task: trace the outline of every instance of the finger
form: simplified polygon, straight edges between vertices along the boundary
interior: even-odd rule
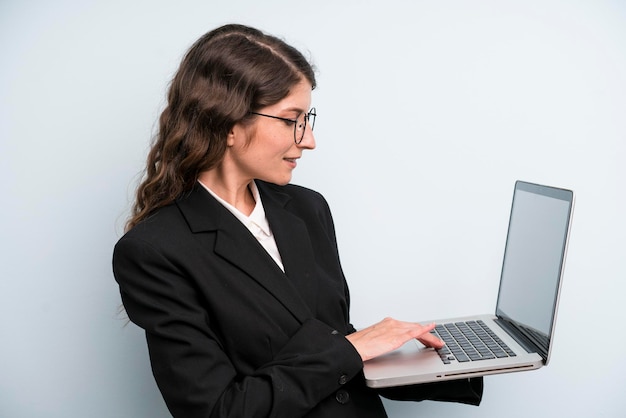
[[[436,323],[432,322],[434,323],[425,324],[427,325],[422,325],[422,329],[423,328],[425,332],[429,332],[435,329],[436,325]]]
[[[428,347],[436,348],[437,349],[441,348],[446,345],[445,344],[444,342],[435,336],[431,334],[416,338],[421,342],[421,343]]]
[[[412,323],[410,327],[410,331],[408,332],[412,333],[414,339],[415,338],[422,338],[423,336],[430,335],[431,331],[436,327],[436,324],[434,323],[424,325],[416,323]]]
[[[433,334],[430,331],[435,328],[436,324],[431,324],[425,328],[429,330],[421,335],[417,337],[418,341],[427,346],[435,348],[442,348],[445,344],[443,341]]]

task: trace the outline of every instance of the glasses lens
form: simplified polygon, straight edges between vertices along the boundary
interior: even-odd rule
[[[294,139],[296,144],[300,144],[303,139],[306,128],[308,124],[311,130],[313,130],[315,123],[315,116],[316,118],[315,108],[312,108],[309,113],[303,113],[298,116],[296,124],[294,128]]]
[[[300,144],[303,139],[305,130],[306,130],[306,115],[307,114],[303,113],[297,117],[295,126],[294,127],[294,139],[296,143],[296,144]]]

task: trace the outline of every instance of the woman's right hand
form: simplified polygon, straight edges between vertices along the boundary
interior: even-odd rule
[[[348,335],[346,337],[353,345],[360,355],[363,361],[368,360],[395,350],[411,339],[415,338],[428,347],[432,347],[437,349],[443,347],[445,343],[429,332],[435,328],[435,324],[424,325],[417,323],[400,321],[392,318],[386,318],[381,321],[364,329]]]

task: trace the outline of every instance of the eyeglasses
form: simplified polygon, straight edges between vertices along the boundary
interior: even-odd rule
[[[296,119],[292,119],[275,116],[256,112],[248,112],[251,114],[281,120],[293,124],[294,128],[294,143],[299,144],[302,142],[308,121],[309,125],[310,123],[311,132],[314,128],[316,115],[316,108],[312,108],[308,113],[300,113]]]

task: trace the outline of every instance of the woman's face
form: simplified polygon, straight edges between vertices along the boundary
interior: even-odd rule
[[[298,160],[302,155],[303,149],[315,149],[315,140],[309,124],[307,123],[301,143],[296,144],[294,138],[294,124],[288,121],[257,115],[252,123],[245,125],[239,124],[235,125],[228,138],[227,156],[232,164],[233,174],[240,177],[242,181],[246,182],[253,179],[257,179],[281,185],[289,183]],[[259,113],[283,118],[294,119],[310,110],[312,85],[307,81],[303,81],[293,87],[289,95],[276,104],[260,109]]]

